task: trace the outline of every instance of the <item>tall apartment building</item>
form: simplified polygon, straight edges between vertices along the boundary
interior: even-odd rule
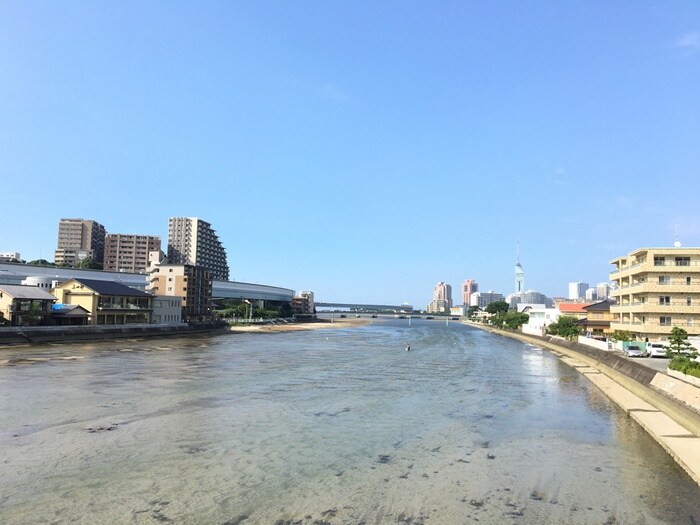
[[[153,264],[150,268],[150,276],[147,291],[157,296],[182,297],[182,319],[188,321],[196,321],[207,320],[211,319],[212,299],[212,280],[210,272],[205,268],[191,265],[175,264]]]
[[[105,237],[105,244],[103,269],[109,271],[116,271],[136,273],[147,273],[149,265],[149,252],[154,251],[160,251],[161,247],[161,241],[159,236],[153,236],[130,234],[114,234],[108,233]]]
[[[182,264],[199,266],[210,270],[212,279],[223,280],[229,280],[229,270],[225,250],[216,233],[212,228],[210,223],[197,218],[183,217],[173,217],[169,219],[167,256],[169,264]]]
[[[89,257],[101,264],[104,258],[104,245],[106,232],[104,226],[92,220],[61,218],[59,224],[57,248],[54,257],[54,262],[59,265],[66,264],[74,267],[81,261]]]
[[[466,307],[470,306],[471,296],[472,294],[478,291],[478,283],[471,279],[469,279],[462,282],[462,305]]]
[[[678,246],[671,248],[642,248],[611,261],[615,268],[610,275],[613,286],[609,296],[619,303],[611,305],[611,330],[628,330],[639,339],[666,340],[673,327],[685,328],[689,335],[700,335],[700,248],[683,248]]]
[[[432,302],[428,305],[427,310],[430,313],[445,313],[449,314],[452,307],[452,290],[450,285],[440,281],[434,288],[434,297]]]
[[[600,301],[607,299],[609,295],[610,289],[610,285],[606,282],[596,284],[596,298]]]

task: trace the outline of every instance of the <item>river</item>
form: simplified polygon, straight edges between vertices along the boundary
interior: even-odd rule
[[[239,334],[0,349],[0,524],[116,523],[253,524],[515,524],[700,524],[700,489],[642,429],[583,377],[545,350],[460,324],[415,320],[378,320],[361,327],[267,334]]]

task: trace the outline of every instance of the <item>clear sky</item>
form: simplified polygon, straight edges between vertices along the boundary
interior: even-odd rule
[[[19,251],[24,259],[53,258],[60,217],[96,219],[110,232],[160,235],[165,245],[169,216],[197,216],[213,224],[227,250],[232,279],[314,291],[318,301],[428,304],[437,281],[451,283],[457,304],[462,280],[473,277],[483,290],[513,292],[517,241],[527,287],[554,296],[566,296],[568,281],[607,281],[612,259],[641,247],[672,245],[676,226],[684,246],[700,246],[700,1],[481,1],[331,1],[116,2],[0,0],[0,251]]]

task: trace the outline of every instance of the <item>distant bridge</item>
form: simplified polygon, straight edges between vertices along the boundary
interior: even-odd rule
[[[405,312],[409,313],[413,311],[413,306],[409,304],[396,305],[364,304],[342,303],[319,302],[315,302],[315,306],[318,308],[344,309],[350,311],[375,312],[386,311],[401,312]]]

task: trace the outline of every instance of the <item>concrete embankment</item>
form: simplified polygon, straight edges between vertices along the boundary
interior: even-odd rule
[[[540,337],[498,330],[486,326],[473,324],[479,328],[545,348],[557,354],[563,361],[583,374],[650,434],[700,486],[700,387],[674,376],[653,370],[616,352],[607,352],[578,343],[550,336]]]
[[[217,323],[209,323],[189,324],[183,323],[170,325],[98,325],[55,327],[22,327],[0,328],[0,345],[34,344],[56,342],[87,341],[108,340],[112,339],[142,337],[156,337],[205,333],[222,330],[224,325]]]

